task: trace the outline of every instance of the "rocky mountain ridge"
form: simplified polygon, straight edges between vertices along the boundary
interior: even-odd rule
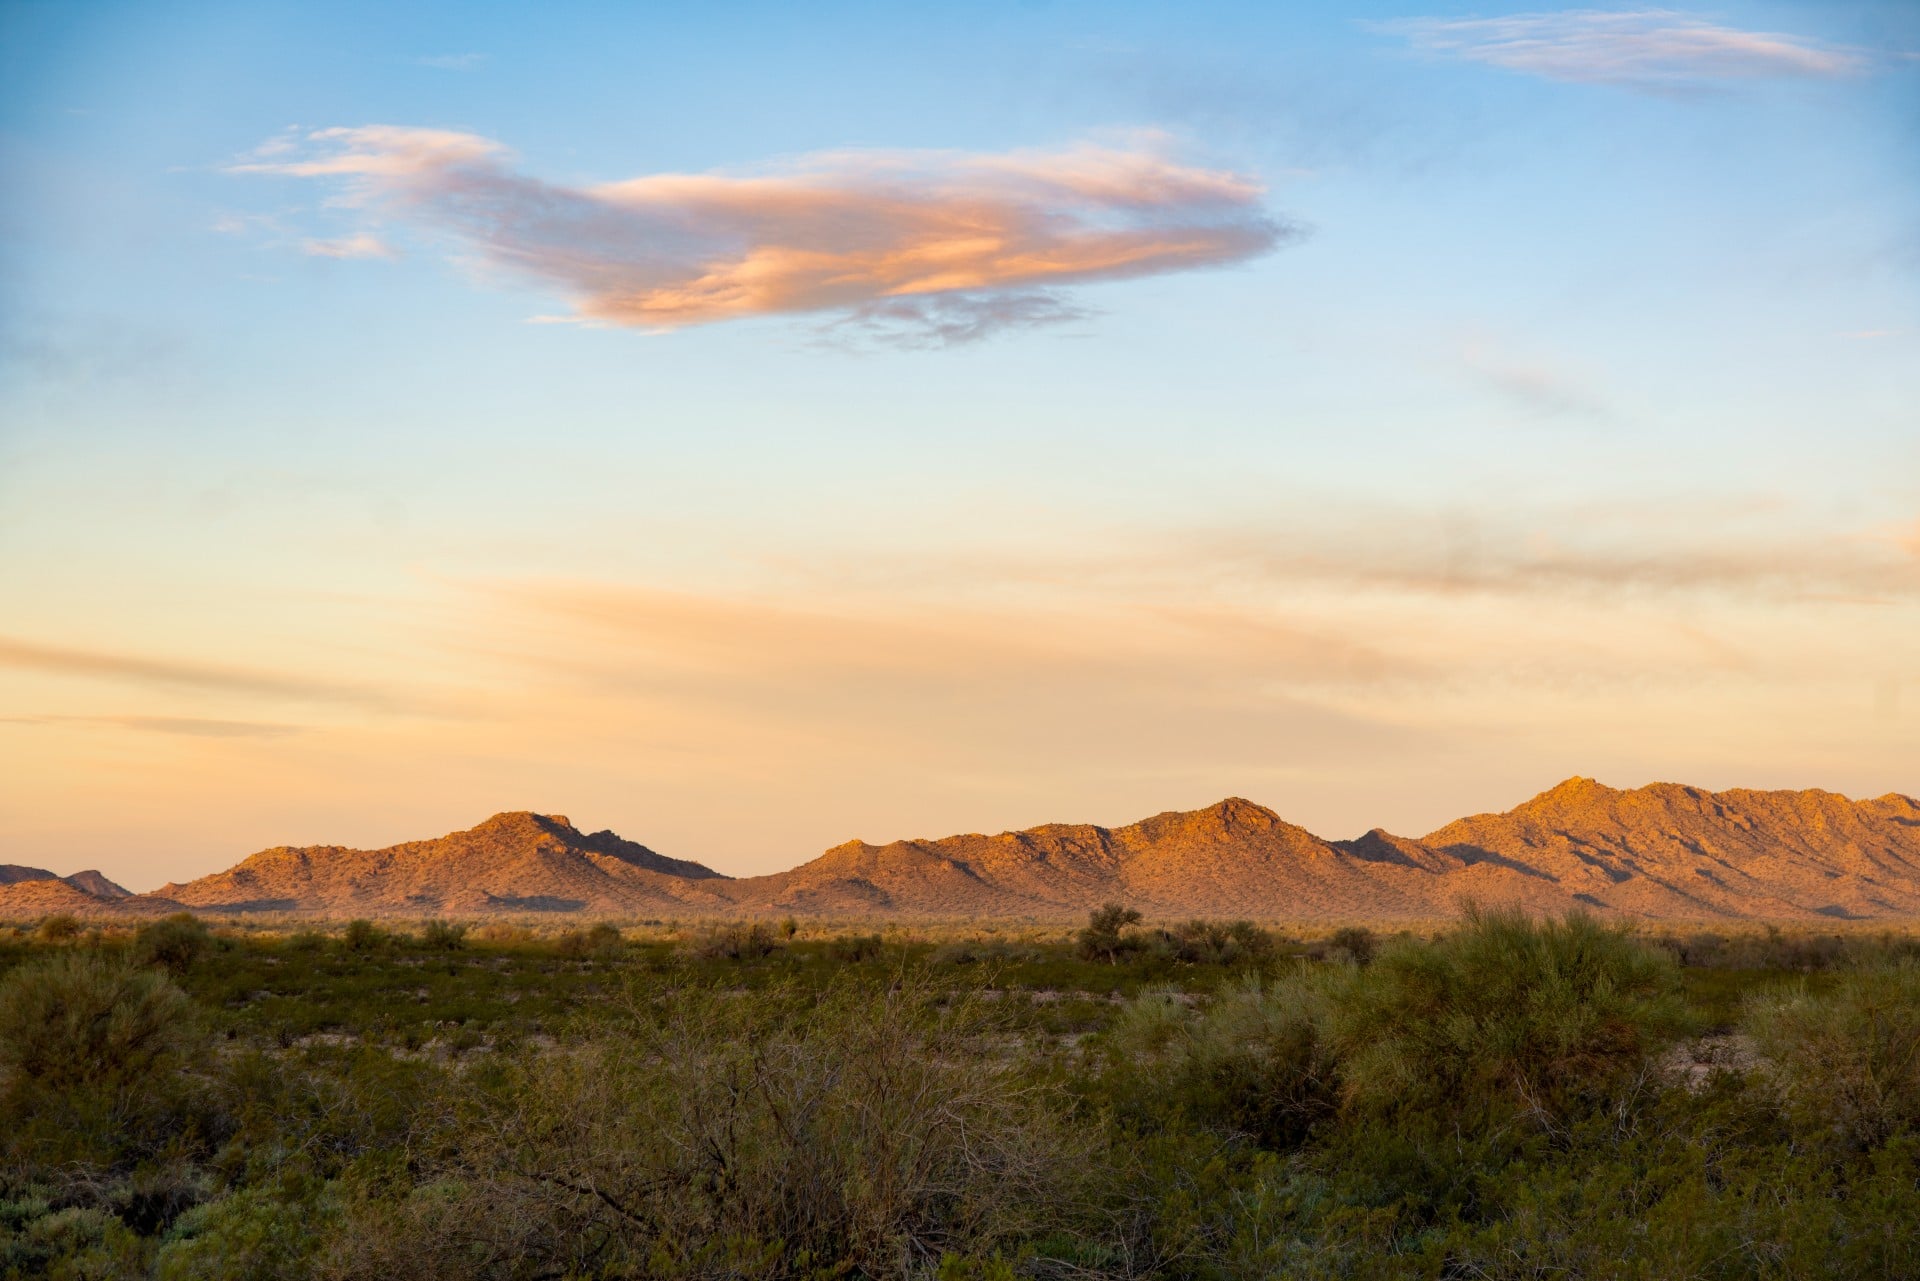
[[[1920,802],[1901,794],[1857,801],[1824,791],[1712,791],[1663,782],[1624,791],[1574,777],[1506,812],[1465,817],[1416,840],[1377,829],[1353,840],[1327,841],[1249,801],[1233,797],[1199,811],[1163,813],[1120,828],[1055,823],[1020,831],[872,844],[852,840],[784,873],[732,879],[698,863],[669,858],[606,831],[583,834],[562,816],[504,812],[467,831],[372,851],[329,846],[265,849],[222,873],[125,899],[89,894],[75,877],[0,884],[0,917],[50,910],[106,913],[188,909],[205,912],[415,916],[541,913],[668,918],[785,914],[825,918],[1073,920],[1104,901],[1122,901],[1156,917],[1236,917],[1303,922],[1434,920],[1451,916],[1468,900],[1556,911],[1578,906],[1635,918],[1677,920],[1886,920],[1920,917]]]

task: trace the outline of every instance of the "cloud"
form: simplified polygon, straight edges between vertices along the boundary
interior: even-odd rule
[[[1798,36],[1720,26],[1673,10],[1652,9],[1633,11],[1574,10],[1480,19],[1418,18],[1371,24],[1377,30],[1402,36],[1421,52],[1475,61],[1561,81],[1607,84],[1646,90],[1673,90],[1719,82],[1784,77],[1836,78],[1864,72],[1868,63],[1859,53]]]
[[[370,233],[360,233],[332,240],[306,239],[301,246],[306,255],[339,259],[391,259],[397,256],[396,252],[386,243]]]
[[[64,676],[111,680],[139,685],[310,702],[386,706],[389,701],[376,692],[356,686],[212,665],[39,644],[0,637],[0,667],[38,671]]]
[[[301,726],[276,723],[226,720],[194,717],[144,716],[87,716],[53,715],[0,718],[0,723],[30,725],[86,724],[110,726],[138,731],[180,736],[210,738],[268,738],[281,737],[301,732]]]
[[[1460,358],[1484,383],[1523,410],[1535,416],[1592,416],[1606,413],[1605,402],[1584,379],[1551,362],[1513,354],[1488,339],[1474,338],[1463,344]]]
[[[336,203],[373,209],[449,234],[497,269],[556,288],[574,300],[576,321],[659,331],[752,316],[827,313],[865,329],[907,331],[931,342],[964,342],[1000,329],[1054,322],[1084,314],[1059,292],[1071,286],[1243,263],[1300,234],[1263,208],[1261,187],[1247,176],[1179,163],[1157,136],[1139,135],[1122,144],[991,154],[936,152],[830,152],[754,173],[657,174],[594,186],[554,185],[518,172],[502,144],[473,134],[393,126],[320,129],[290,156],[281,144],[231,167],[233,171],[332,180],[346,188]]]

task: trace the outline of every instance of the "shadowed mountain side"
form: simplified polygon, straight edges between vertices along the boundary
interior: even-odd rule
[[[156,896],[136,896],[124,893],[117,896],[96,895],[72,883],[76,878],[49,877],[0,884],[0,920],[24,920],[61,913],[79,916],[160,915],[181,910],[181,904]]]
[[[86,870],[62,877],[46,869],[14,864],[0,864],[0,887],[27,882],[57,880],[88,895],[107,900],[132,898],[132,893],[109,879],[97,870]]]
[[[665,857],[606,831],[583,835],[565,817],[512,812],[497,815],[470,830],[372,851],[335,847],[277,847],[254,854],[232,869],[184,884],[164,886],[158,894],[199,909],[234,911],[416,912],[469,914],[505,911],[570,911],[606,914],[675,909],[681,886],[725,879],[704,865]]]

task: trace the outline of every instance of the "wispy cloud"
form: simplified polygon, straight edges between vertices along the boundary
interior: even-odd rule
[[[559,289],[573,299],[579,321],[661,330],[738,318],[778,314],[836,314],[857,325],[914,332],[934,341],[964,341],[996,330],[1075,317],[1082,312],[1059,292],[1071,286],[1244,262],[1299,233],[1264,209],[1260,184],[1243,175],[1181,163],[1158,136],[1140,135],[1118,144],[992,154],[833,151],[754,173],[658,174],[594,186],[561,186],[522,174],[502,144],[471,134],[390,125],[311,132],[291,156],[280,139],[232,170],[338,181],[347,187],[341,200],[450,233],[494,266]]]
[[[1675,90],[1721,82],[1783,77],[1837,78],[1863,72],[1869,64],[1860,53],[1797,35],[1736,29],[1672,10],[1650,9],[1631,11],[1580,10],[1468,19],[1419,18],[1372,24],[1374,29],[1402,36],[1421,52],[1475,61],[1558,80],[1616,85],[1645,90]]]
[[[306,239],[301,246],[306,255],[338,259],[391,259],[397,256],[395,250],[385,242],[371,233],[358,233],[335,239]]]
[[[63,676],[109,680],[145,686],[311,702],[388,706],[390,701],[376,691],[359,686],[208,664],[35,643],[0,637],[0,667],[36,671]]]
[[[234,738],[277,738],[301,732],[301,726],[269,722],[240,721],[195,717],[157,716],[92,716],[50,715],[0,718],[0,723],[24,725],[60,725],[75,724],[104,726],[177,736],[223,739]]]

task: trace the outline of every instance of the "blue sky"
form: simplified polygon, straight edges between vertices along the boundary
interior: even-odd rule
[[[142,888],[280,841],[384,842],[465,825],[499,808],[552,809],[734,872],[784,867],[833,842],[1076,819],[1116,822],[1241,792],[1333,837],[1379,823],[1417,834],[1463,811],[1507,805],[1565,775],[1913,792],[1920,769],[1920,18],[1905,4],[1733,4],[1698,10],[1236,5],[720,6],[6,6],[0,14],[0,570],[0,860],[98,864]]]

